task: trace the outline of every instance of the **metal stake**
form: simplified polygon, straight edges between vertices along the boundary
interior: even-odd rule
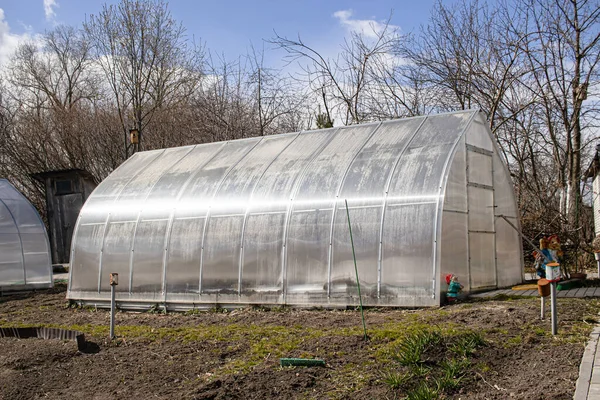
[[[347,213],[348,222],[350,237],[354,262],[358,291],[362,321],[364,332],[364,341],[368,340],[364,315],[360,285],[357,265],[354,246],[351,225],[348,204],[347,200],[345,200],[345,204]]]
[[[115,338],[114,330],[115,314],[116,303],[115,298],[115,288],[118,284],[118,273],[111,273],[110,276],[111,298],[110,324],[110,331],[109,335],[111,340]]]
[[[552,282],[551,285],[551,313],[552,333],[553,335],[557,335],[557,317],[556,296],[556,282]]]

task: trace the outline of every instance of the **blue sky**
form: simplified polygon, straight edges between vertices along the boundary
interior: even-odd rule
[[[311,0],[296,1],[274,0],[195,0],[173,0],[168,4],[174,18],[182,22],[189,36],[206,43],[207,48],[213,53],[224,54],[228,60],[246,53],[251,43],[257,48],[262,48],[262,40],[271,38],[274,31],[283,36],[296,37],[299,33],[305,42],[326,53],[334,52],[351,30],[359,28],[369,21],[381,22],[387,19],[392,11],[392,24],[398,26],[405,33],[418,29],[419,25],[427,22],[434,0],[375,0],[371,1]],[[58,24],[79,26],[86,16],[100,12],[104,1],[86,0],[0,0],[0,63],[2,63],[20,40],[34,37]],[[105,1],[110,4],[118,1]],[[280,53],[271,56],[281,57]]]

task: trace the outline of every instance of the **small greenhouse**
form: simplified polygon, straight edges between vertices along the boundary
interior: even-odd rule
[[[0,179],[0,292],[15,290],[23,290],[52,287],[53,284],[49,242],[45,227],[37,212],[30,202],[13,186],[5,179]]]
[[[519,234],[507,221],[518,227],[519,223],[512,183],[483,116],[475,110],[366,124],[135,153],[98,186],[85,203],[78,220],[73,239],[68,299],[104,306],[110,298],[109,273],[120,274],[115,296],[121,308],[146,308],[157,304],[171,309],[258,304],[282,304],[326,307],[355,305],[359,302],[345,200],[349,207],[363,304],[375,306],[438,306],[447,287],[444,276],[449,273],[456,274],[467,292],[506,286],[522,282],[522,254]]]

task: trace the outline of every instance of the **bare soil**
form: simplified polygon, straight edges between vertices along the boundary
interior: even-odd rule
[[[291,399],[322,398],[359,399],[401,399],[407,394],[398,389],[392,389],[385,378],[391,372],[399,370],[400,366],[393,356],[395,348],[407,332],[422,329],[438,329],[445,332],[478,331],[487,343],[472,356],[472,370],[462,378],[460,389],[440,397],[455,399],[572,399],[581,357],[590,332],[597,320],[600,303],[597,299],[559,299],[559,336],[550,335],[550,322],[539,320],[539,298],[514,299],[504,298],[460,303],[441,308],[419,310],[367,309],[365,315],[370,341],[363,340],[360,312],[353,310],[314,310],[250,308],[230,311],[218,310],[194,313],[144,313],[120,312],[116,315],[118,340],[108,341],[109,313],[105,310],[69,307],[65,297],[65,285],[60,285],[51,290],[19,295],[0,297],[0,327],[48,326],[82,330],[91,344],[89,353],[80,353],[74,341],[0,338],[0,399],[138,399],[147,398],[170,399]],[[319,358],[326,360],[326,367],[279,367],[279,357]]]

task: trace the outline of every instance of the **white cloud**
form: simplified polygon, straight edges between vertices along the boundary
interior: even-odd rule
[[[59,6],[56,0],[43,0],[44,9],[46,20],[50,21],[54,20],[54,18],[56,15],[54,8],[60,7]]]
[[[339,23],[351,32],[361,33],[368,38],[376,38],[378,33],[382,32],[385,28],[386,24],[373,19],[368,19],[364,20],[358,19],[352,19],[353,10],[350,9],[337,11],[333,14],[334,18],[338,19]],[[398,29],[398,27],[390,24],[388,27],[392,29]]]
[[[6,63],[14,52],[19,44],[25,41],[34,39],[34,37],[28,32],[21,34],[14,34],[10,32],[10,27],[8,23],[5,19],[4,10],[0,8],[0,66]]]

